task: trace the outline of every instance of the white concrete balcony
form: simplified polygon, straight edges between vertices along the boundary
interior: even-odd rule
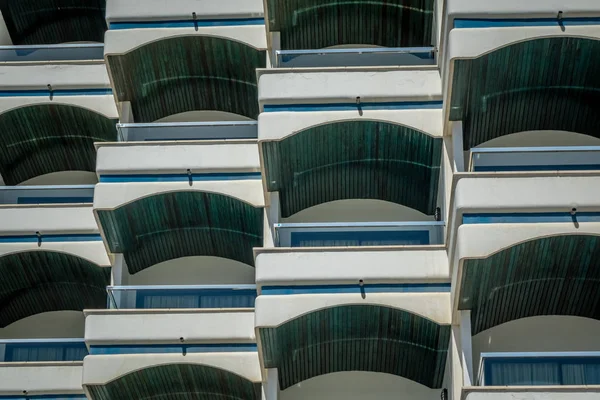
[[[93,399],[105,392],[113,390],[112,385],[136,379],[136,386],[157,395],[180,385],[185,386],[187,382],[176,376],[172,377],[171,386],[167,389],[151,378],[153,373],[166,374],[173,368],[190,368],[197,383],[204,383],[204,391],[212,389],[205,375],[213,373],[228,377],[237,376],[241,386],[248,386],[250,391],[260,390],[261,374],[254,336],[254,312],[248,309],[229,309],[152,310],[131,309],[125,310],[86,311],[86,342],[90,350],[90,355],[84,359],[83,384],[89,398]]]
[[[88,352],[83,339],[0,339],[0,396],[14,396],[18,398],[29,396],[56,395],[69,395],[76,399],[85,399],[81,383],[83,358]]]
[[[101,266],[111,266],[111,261],[103,245],[93,213],[92,204],[94,186],[66,186],[62,187],[52,186],[47,187],[41,186],[24,187],[0,187],[0,218],[3,222],[0,232],[0,253],[4,255],[35,250],[58,251],[83,258]]]
[[[299,71],[285,68],[273,69],[261,69],[257,70],[261,111],[289,111],[297,111],[291,106],[298,105],[313,105],[304,111],[325,111],[326,104],[331,104],[332,111],[353,110],[355,114],[377,109],[377,103],[392,103],[439,102],[442,96],[440,79],[438,71],[418,69],[400,70],[396,68],[387,67],[372,69],[350,68],[340,71],[324,68],[317,68]],[[438,108],[431,104],[426,104],[424,108]],[[418,105],[412,105],[411,109],[419,109]],[[319,109],[318,105],[323,105],[324,109]],[[385,109],[386,104],[380,106]],[[396,108],[403,108],[400,104]]]
[[[98,158],[96,171],[100,182],[95,189],[94,210],[110,210],[149,196],[176,191],[203,191],[217,193],[238,198],[256,206],[264,206],[260,177],[260,167],[256,142],[251,140],[243,141],[234,140],[230,141],[173,141],[117,142],[97,145]]]
[[[88,109],[110,119],[118,118],[110,83],[103,57],[103,44],[58,44],[38,46],[0,46],[0,72],[4,75],[3,95],[0,99],[0,114],[15,109],[40,104],[64,104]]]

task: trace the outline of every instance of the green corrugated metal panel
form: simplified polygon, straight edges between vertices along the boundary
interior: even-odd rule
[[[105,17],[106,0],[0,0],[0,10],[14,45],[54,44],[70,42],[104,42],[104,33],[107,28]]]
[[[11,254],[0,258],[0,327],[4,327],[23,318],[43,312],[65,310],[101,309],[106,307],[106,287],[110,281],[110,268],[102,268],[86,260],[64,253],[44,251],[30,251],[30,252]]]
[[[255,119],[258,115],[258,94],[255,69],[264,68],[266,63],[266,53],[239,42],[214,37],[198,36],[183,36],[156,41],[125,54],[108,56],[108,62],[119,101],[131,101],[135,122],[153,122],[164,117],[183,112],[199,110],[214,110],[234,113]]]
[[[434,0],[400,0],[382,1],[360,0],[267,0],[269,30],[280,32],[282,49],[318,49],[331,46],[350,44],[376,45],[390,47],[411,47],[430,46],[432,42],[432,33]]]
[[[242,377],[227,371],[205,365],[185,364],[170,364],[147,368],[133,372],[105,385],[87,385],[92,400],[141,400],[158,399],[181,400],[261,400],[261,384],[252,382]]]
[[[432,388],[440,388],[442,383],[450,335],[450,325],[439,325],[430,320],[406,311],[377,305],[348,305],[324,309],[301,316],[276,328],[259,328],[265,368],[278,368],[280,389],[285,389],[295,384],[316,376],[342,371],[367,371],[388,373],[404,377]]]
[[[600,237],[592,236],[573,235],[552,237],[529,241],[504,250],[484,259],[469,259],[464,261],[460,296],[459,310],[472,309],[472,331],[474,335],[482,331],[509,321],[532,316],[545,315],[569,315],[600,319]]]
[[[464,150],[468,149],[505,134],[537,130],[558,130],[575,132],[600,137],[600,76],[597,72],[600,67],[600,41],[570,37],[531,40],[511,45],[475,59],[455,61],[450,120],[463,120]]]
[[[372,121],[346,121],[309,128],[279,141],[262,142],[268,191],[279,191],[282,217],[287,217],[302,210],[319,204],[341,199],[379,199],[401,204],[431,215],[435,211],[440,170],[442,140],[404,126]]]
[[[49,173],[61,171],[95,171],[96,163],[96,152],[93,142],[115,141],[117,137],[116,122],[90,110],[66,105],[42,104],[15,109],[0,115],[0,172],[6,185],[15,185],[34,177]]]
[[[206,255],[227,258],[254,265],[253,254],[253,247],[261,247],[263,235],[263,210],[231,197],[213,193],[184,191],[160,194],[142,199],[110,211],[104,210],[97,211],[101,226],[111,251],[115,253],[123,253],[130,273],[134,274],[144,269],[161,262],[182,257]]]

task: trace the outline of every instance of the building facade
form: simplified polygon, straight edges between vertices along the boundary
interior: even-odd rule
[[[600,400],[600,3],[596,0],[357,0],[330,2],[311,0],[0,0],[0,249],[0,400],[204,400],[398,399],[417,400]]]

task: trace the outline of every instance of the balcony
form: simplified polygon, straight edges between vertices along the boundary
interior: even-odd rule
[[[600,170],[600,146],[564,146],[560,147],[540,147],[474,148],[470,151],[471,156],[468,170],[472,172],[497,172],[520,171],[573,171]]]
[[[539,353],[481,353],[480,372],[478,382],[480,386],[557,386],[561,385],[572,386],[587,386],[600,385],[600,352],[543,352]]]
[[[14,339],[10,340],[0,339],[0,396],[16,396],[11,398],[19,398],[23,396],[50,395],[59,396],[63,395],[75,399],[85,399],[81,385],[82,366],[83,358],[89,353],[83,339]]]
[[[562,315],[544,315],[518,319],[499,325],[478,333],[472,337],[473,363],[473,383],[463,388],[463,399],[497,399],[502,400],[517,397],[529,400],[542,397],[562,399],[588,399],[596,397],[600,391],[599,378],[599,348],[595,338],[598,331],[598,321],[594,319]],[[475,315],[471,314],[473,322],[478,320]],[[473,328],[479,325],[475,322]]]
[[[224,121],[222,122],[185,122],[137,124],[118,124],[119,140],[123,142],[168,141],[222,140],[233,140],[254,139],[258,139],[257,122],[253,121]]]
[[[333,247],[342,246],[346,247],[353,246],[407,246],[430,245],[442,245],[444,241],[444,222],[384,222],[362,223],[279,223],[274,226],[277,247]]]
[[[181,393],[210,393],[210,396],[228,396],[252,399],[261,399],[255,395],[260,392],[261,373],[254,335],[254,312],[250,309],[117,309],[86,312],[86,342],[90,349],[90,355],[84,359],[83,384],[89,399],[114,398],[118,393],[134,399],[141,390],[156,397],[172,395],[174,391]],[[116,385],[125,385],[126,389],[116,389]],[[226,385],[220,385],[215,382],[232,382]],[[162,379],[168,379],[170,383],[165,386]]]
[[[152,123],[173,115],[197,111],[217,111],[235,114],[245,119],[256,119],[258,114],[255,69],[266,67],[267,47],[261,1],[234,1],[224,4],[202,5],[190,0],[179,1],[167,10],[160,1],[152,0],[143,4],[132,4],[126,1],[116,0],[108,3],[106,16],[110,28],[105,36],[105,57],[118,102],[129,111],[120,116],[123,122]],[[143,65],[148,62],[165,67],[156,69],[150,76]],[[190,59],[203,59],[203,63],[188,63]]]
[[[3,222],[0,232],[0,254],[7,255],[14,253],[40,250],[45,251],[59,251],[88,260],[98,265],[109,266],[111,262],[102,242],[92,210],[93,186],[34,186],[0,187],[0,218]]]
[[[365,67],[388,66],[420,66],[435,65],[435,58],[436,50],[432,47],[406,48],[341,48],[313,50],[275,50],[275,68],[303,68],[312,67],[316,68],[333,67]]]
[[[4,79],[0,97],[0,130],[5,133],[0,139],[0,181],[7,185],[59,185],[92,184],[96,182],[94,173],[96,160],[94,142],[114,141],[118,136],[114,126],[118,117],[108,76],[102,55],[103,44],[65,44],[37,45],[0,46],[0,72]],[[64,16],[56,26],[69,23],[71,16]],[[51,19],[52,9],[50,5],[45,10],[50,14],[43,18]],[[35,11],[28,11],[27,16],[37,15]],[[39,32],[37,24],[34,32]],[[52,31],[58,34],[64,31]],[[76,26],[81,27],[81,20]]]
[[[144,286],[111,286],[107,287],[110,309],[214,309],[239,308],[253,308],[256,296],[256,285],[146,285]]]

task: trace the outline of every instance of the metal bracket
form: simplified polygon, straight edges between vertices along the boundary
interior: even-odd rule
[[[193,178],[191,169],[187,169],[187,173],[188,177],[189,186],[192,186],[193,184]]]
[[[38,231],[36,232],[37,240],[38,247],[41,247],[42,243],[42,236],[40,232]]]

